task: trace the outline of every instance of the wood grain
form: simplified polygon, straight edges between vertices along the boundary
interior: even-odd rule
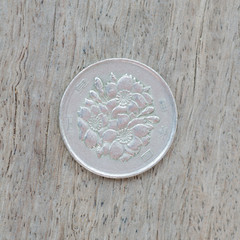
[[[0,7],[0,69],[0,202],[0,239],[71,239],[122,239],[201,240],[210,239],[237,240],[240,236],[240,214],[239,210],[240,188],[240,146],[240,0],[198,0],[194,1],[178,0],[135,0],[115,1],[111,0],[85,1],[64,1],[0,0]],[[110,180],[92,174],[77,164],[71,157],[64,145],[59,132],[58,119],[58,110],[61,97],[66,87],[74,76],[85,67],[99,60],[111,57],[123,57],[135,59],[148,65],[161,74],[170,86],[176,99],[179,115],[177,134],[172,148],[157,166],[140,176],[124,180]]]

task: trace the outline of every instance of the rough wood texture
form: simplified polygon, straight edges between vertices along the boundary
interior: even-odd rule
[[[194,1],[176,0],[134,0],[118,1],[108,0],[64,1],[0,0],[1,33],[0,44],[0,99],[0,236],[0,240],[11,239],[91,239],[164,239],[168,240],[207,239],[240,239],[240,214],[239,210],[240,192],[240,153],[239,149],[240,135],[240,8],[240,0],[198,0]],[[150,66],[162,75],[170,86],[176,99],[179,113],[179,120],[176,138],[171,149],[161,162],[151,170],[137,177],[124,180],[109,180],[90,173],[77,164],[71,157],[64,145],[59,132],[58,121],[58,110],[61,97],[66,87],[74,76],[85,67],[99,60],[111,57],[123,57],[136,59]]]

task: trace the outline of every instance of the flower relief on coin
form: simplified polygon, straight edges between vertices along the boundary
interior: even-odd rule
[[[113,73],[111,73],[110,80],[104,83],[100,78],[96,77],[92,89],[89,93],[89,97],[85,99],[85,106],[81,106],[77,112],[78,120],[79,137],[89,149],[95,150],[98,157],[107,156],[114,160],[127,161],[137,154],[138,154],[142,146],[145,146],[149,144],[151,137],[151,132],[153,129],[155,124],[160,121],[159,117],[154,114],[155,108],[154,110],[153,99],[151,95],[151,86],[145,86],[138,80],[131,75],[125,74],[118,79]]]

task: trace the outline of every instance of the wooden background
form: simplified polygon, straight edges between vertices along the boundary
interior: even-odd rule
[[[189,239],[236,240],[240,239],[240,69],[240,0],[234,0],[167,0],[126,0],[122,1],[104,0],[41,1],[23,0],[0,0],[0,127],[0,240],[27,239],[78,239],[82,240],[123,239],[136,239],[185,240]],[[96,176],[84,169],[74,161],[68,152],[60,136],[58,122],[58,112],[60,100],[66,87],[74,76],[85,67],[97,61],[111,57],[123,57],[135,59],[149,65],[163,76],[171,88],[176,99],[179,115],[177,134],[171,150],[157,166],[140,176],[123,180],[111,180]]]

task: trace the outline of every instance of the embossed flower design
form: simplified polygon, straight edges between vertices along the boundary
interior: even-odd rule
[[[138,153],[142,146],[146,146],[150,141],[150,135],[153,128],[153,124],[159,123],[159,117],[154,115],[154,111],[153,100],[150,94],[150,87],[146,87],[142,83],[131,76],[126,74],[118,79],[111,73],[111,80],[104,85],[101,79],[97,77],[95,78],[94,89],[89,92],[89,98],[85,98],[85,106],[80,108],[78,112],[78,116],[79,138],[86,143],[87,148],[95,149],[100,159],[103,155],[107,155],[116,160],[127,161]]]

